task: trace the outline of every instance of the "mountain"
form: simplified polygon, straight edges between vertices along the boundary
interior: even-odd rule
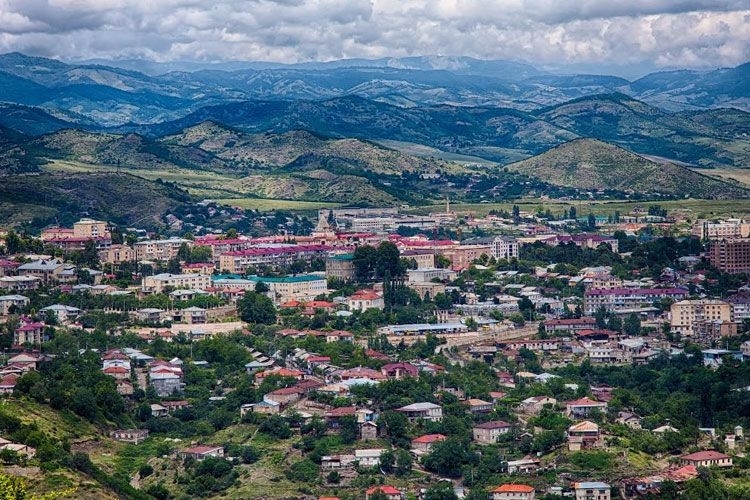
[[[33,226],[38,227],[58,221],[71,222],[85,215],[125,225],[139,224],[144,227],[155,227],[164,213],[190,200],[187,193],[175,187],[162,183],[149,181],[143,178],[123,173],[106,172],[85,174],[77,173],[26,175],[4,176],[0,185],[0,220],[11,226],[34,220]]]
[[[88,128],[98,128],[94,122],[74,113],[58,110],[47,110],[37,107],[0,102],[0,125],[24,134],[39,135],[48,133],[67,128],[83,127]]]
[[[591,139],[577,139],[554,148],[542,154],[507,166],[511,170],[544,179],[553,184],[588,190],[603,190],[610,189],[645,194],[659,193],[682,197],[687,196],[698,198],[723,199],[742,198],[750,198],[750,190],[697,173],[687,168],[669,163],[657,163],[630,152],[617,146]]]
[[[702,120],[694,120],[685,115],[669,113],[623,94],[615,93],[581,98],[542,110],[536,114],[538,118],[558,127],[573,132],[577,135],[614,143],[635,152],[657,156],[702,167],[718,165],[741,167],[747,165],[747,153],[750,147],[747,137],[738,136],[730,137],[717,133],[716,122],[729,119],[724,117],[724,111],[705,115]],[[736,127],[750,130],[750,116],[746,113],[732,113],[732,121]]]

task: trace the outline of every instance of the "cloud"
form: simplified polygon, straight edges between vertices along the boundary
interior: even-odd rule
[[[0,51],[17,51],[66,59],[142,57],[159,61],[182,60],[267,60],[293,62],[359,57],[390,57],[412,55],[464,55],[487,59],[519,59],[538,64],[589,64],[706,67],[738,65],[750,58],[750,2],[746,0],[575,0],[148,0],[0,0]]]

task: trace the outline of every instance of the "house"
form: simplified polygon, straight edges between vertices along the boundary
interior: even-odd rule
[[[181,391],[184,387],[180,375],[170,370],[160,369],[156,370],[152,370],[149,374],[150,382],[160,397],[165,397]]]
[[[495,444],[500,436],[508,434],[513,426],[509,422],[499,421],[492,421],[479,424],[473,427],[473,438],[477,443],[484,444]]]
[[[29,298],[22,295],[4,295],[0,297],[0,315],[7,315],[14,311],[16,312],[25,307],[29,304],[30,300]]]
[[[340,454],[338,455],[322,456],[320,465],[323,470],[349,468],[354,467],[355,463],[355,458],[353,454]]]
[[[377,439],[378,435],[378,427],[376,423],[372,421],[365,421],[359,425],[359,439],[364,441],[369,440],[373,440]]]
[[[43,322],[22,322],[22,325],[14,331],[13,345],[17,345],[22,346],[28,344],[37,345],[41,344],[44,339],[44,330],[46,326]]]
[[[104,374],[112,377],[116,380],[126,380],[130,378],[130,370],[120,366],[111,366],[103,369],[102,371]]]
[[[202,460],[209,457],[219,458],[224,456],[224,448],[221,446],[209,446],[201,445],[180,450],[178,453],[178,458],[191,458],[197,460]]]
[[[42,282],[46,284],[58,281],[60,274],[64,271],[65,267],[64,263],[58,259],[42,259],[22,265],[17,268],[18,276],[31,276],[39,278]]]
[[[355,460],[360,466],[365,467],[376,467],[380,465],[380,458],[381,454],[387,450],[384,449],[359,449],[354,451]]]
[[[599,446],[601,437],[599,427],[596,423],[589,421],[583,421],[569,427],[568,432],[568,447],[570,451],[580,451],[578,450],[593,448]]]
[[[428,434],[415,438],[411,440],[411,447],[412,451],[418,454],[429,453],[433,445],[438,442],[446,440],[446,436],[442,434]]]
[[[631,412],[619,411],[616,420],[616,422],[627,426],[633,429],[640,429],[642,428],[641,424],[642,420],[639,416]]]
[[[267,400],[266,400],[253,404],[245,404],[241,405],[240,410],[240,414],[241,418],[245,416],[248,412],[260,413],[258,414],[274,415],[279,414],[281,410],[281,406],[278,402]]]
[[[302,390],[296,387],[288,387],[275,390],[264,395],[263,398],[266,401],[272,401],[278,403],[283,407],[296,402],[300,400],[303,392]]]
[[[493,403],[481,400],[481,399],[472,398],[465,401],[468,407],[468,411],[473,414],[489,413],[493,411],[494,407]]]
[[[12,394],[16,385],[19,375],[15,373],[10,373],[3,376],[0,380],[0,395],[5,395]]]
[[[690,465],[706,467],[714,466],[719,467],[733,467],[733,460],[731,456],[719,452],[715,450],[707,450],[684,455],[680,457],[680,462],[685,465]]]
[[[370,500],[375,494],[379,492],[385,495],[388,500],[404,500],[404,494],[398,489],[392,486],[388,485],[381,486],[374,486],[366,490],[366,500]]]
[[[167,408],[162,405],[158,404],[152,404],[150,405],[151,413],[152,417],[161,417],[168,416],[169,412]]]
[[[373,290],[359,290],[349,297],[347,303],[350,311],[364,311],[368,309],[373,309],[384,310],[384,300],[382,296]]]
[[[136,444],[141,441],[145,440],[149,435],[149,431],[146,429],[121,429],[121,430],[110,431],[110,437],[115,440],[125,442]]]
[[[530,397],[526,399],[521,402],[520,407],[521,411],[527,413],[536,414],[540,412],[546,405],[555,406],[557,403],[557,399],[546,396],[536,396],[534,397]]]
[[[580,419],[581,418],[589,418],[597,412],[606,413],[607,409],[607,403],[593,400],[587,397],[585,397],[577,400],[566,402],[566,415],[572,418]]]
[[[534,458],[527,456],[522,459],[516,460],[511,460],[507,461],[507,469],[509,474],[520,473],[531,473],[535,471],[539,468],[541,463],[538,458]]]
[[[573,486],[575,494],[575,500],[611,500],[611,488],[609,484],[601,482],[575,482]]]
[[[418,402],[420,403],[415,403],[399,408],[395,411],[405,414],[410,422],[414,422],[420,419],[435,421],[442,421],[442,407],[433,403],[425,402]]]
[[[356,413],[356,408],[353,406],[348,406],[346,407],[342,407],[334,408],[325,412],[324,416],[326,423],[329,428],[339,428],[341,424],[341,420],[346,417],[355,417]]]
[[[409,363],[403,362],[398,362],[396,363],[390,363],[381,367],[381,373],[390,379],[400,379],[406,377],[418,377],[419,371],[417,367]]]
[[[81,312],[78,308],[61,304],[54,304],[40,309],[40,312],[48,313],[53,315],[58,321],[64,323],[77,317]]]
[[[534,487],[526,485],[509,483],[511,484],[504,484],[496,488],[490,492],[490,500],[535,500],[535,491]]]
[[[7,361],[8,366],[13,365],[17,366],[24,372],[32,371],[37,369],[38,363],[46,359],[42,356],[27,352],[22,352],[10,358]]]
[[[170,401],[162,401],[162,405],[167,408],[170,413],[179,410],[185,409],[191,407],[190,403],[186,400],[174,400]]]

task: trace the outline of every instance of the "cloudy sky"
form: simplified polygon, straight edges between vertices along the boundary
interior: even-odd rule
[[[321,61],[356,57],[373,58],[418,55],[464,55],[478,58],[524,60],[540,66],[571,64],[583,67],[671,68],[676,67],[704,68],[738,65],[750,59],[750,0],[0,0],[0,52],[16,51],[66,60],[143,58],[156,61],[227,61],[231,60],[288,62]]]

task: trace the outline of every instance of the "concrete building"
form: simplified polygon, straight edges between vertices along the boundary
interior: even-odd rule
[[[499,437],[508,434],[512,428],[510,423],[502,421],[491,421],[489,422],[482,423],[473,427],[473,438],[475,442],[482,444],[492,444],[497,443]]]
[[[21,265],[17,268],[19,276],[31,276],[39,278],[43,283],[47,284],[59,281],[60,275],[65,269],[64,263],[58,259],[41,259],[36,261]]]
[[[518,258],[519,252],[519,244],[517,239],[499,236],[493,239],[491,249],[491,256],[498,260],[501,259],[505,259],[509,260],[513,258]]]
[[[353,261],[353,254],[348,253],[344,254],[331,255],[326,258],[326,265],[325,270],[326,274],[326,278],[334,278],[346,281],[351,281],[355,276],[355,269]]]
[[[532,486],[521,484],[514,484],[504,484],[490,491],[490,500],[535,500],[535,490]]]
[[[700,299],[698,300],[682,300],[671,305],[670,312],[670,328],[672,332],[688,338],[698,337],[697,333],[699,329],[706,330],[700,323],[717,321],[729,323],[733,321],[732,312],[732,306],[727,302],[715,299]]]
[[[443,416],[442,411],[442,407],[433,403],[425,402],[418,402],[420,403],[415,403],[399,408],[395,411],[405,414],[410,422],[414,422],[420,419],[435,421],[441,421]]]
[[[311,274],[309,275],[299,275],[283,277],[248,276],[248,280],[255,283],[262,282],[268,286],[269,290],[268,294],[277,305],[295,299],[311,299],[319,295],[327,293],[327,279],[323,276]]]
[[[197,289],[204,290],[211,287],[211,276],[196,274],[175,274],[164,273],[156,275],[143,277],[143,282],[142,289],[144,293],[163,293],[168,286],[174,289]]]
[[[135,255],[137,261],[146,260],[152,260],[167,261],[176,258],[180,247],[184,244],[191,246],[193,242],[189,240],[181,238],[171,238],[162,240],[151,240],[141,241],[134,244]]]
[[[700,220],[696,221],[691,230],[691,234],[703,240],[714,240],[729,239],[746,238],[750,237],[750,223],[740,219],[727,219],[727,220],[716,222],[712,222],[704,220]]]
[[[678,301],[685,299],[688,295],[688,291],[680,288],[617,288],[613,289],[587,289],[584,294],[584,314],[593,316],[600,307],[604,307],[606,311],[614,313],[646,307],[652,307],[654,303],[666,299]]]
[[[136,260],[136,253],[134,249],[126,245],[118,244],[103,250],[99,251],[99,259],[102,264],[118,264],[126,262],[131,262]]]
[[[611,487],[609,484],[601,482],[578,482],[573,484],[575,493],[575,500],[611,500]]]
[[[30,300],[29,298],[22,295],[4,295],[0,297],[0,315],[8,315],[12,311],[17,311],[29,304]]]
[[[750,272],[750,239],[722,239],[711,243],[708,254],[709,260],[713,266],[723,272],[733,274],[746,273]]]

